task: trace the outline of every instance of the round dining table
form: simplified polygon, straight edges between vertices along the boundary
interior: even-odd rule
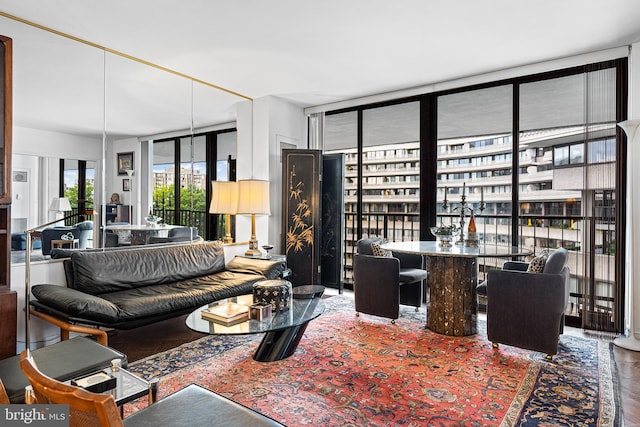
[[[382,248],[400,253],[420,254],[426,258],[426,264],[429,275],[428,281],[429,295],[427,311],[427,327],[437,333],[453,336],[465,336],[477,333],[477,299],[476,288],[478,281],[478,257],[517,257],[530,252],[516,247],[493,245],[483,245],[479,247],[472,247],[454,244],[448,247],[443,247],[434,241],[407,241],[382,244]]]

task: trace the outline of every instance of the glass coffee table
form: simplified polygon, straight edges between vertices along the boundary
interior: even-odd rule
[[[197,309],[186,318],[186,326],[195,331],[206,334],[225,335],[265,334],[253,357],[257,361],[266,362],[280,360],[288,357],[294,353],[310,321],[321,315],[325,309],[325,305],[321,298],[317,297],[311,298],[291,298],[289,309],[281,313],[273,314],[268,318],[260,321],[251,319],[230,326],[226,326],[209,320],[204,319],[200,316],[202,310],[230,302],[248,306],[253,305],[253,295],[249,294],[213,302]]]

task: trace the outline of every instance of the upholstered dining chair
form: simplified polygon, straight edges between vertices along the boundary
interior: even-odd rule
[[[550,361],[557,352],[559,339],[564,330],[564,315],[569,296],[569,282],[570,272],[567,265],[568,251],[562,247],[550,254],[541,271],[527,271],[528,263],[511,261],[505,264],[502,270],[492,270],[488,272],[486,281],[487,299],[487,336],[495,348],[503,344],[546,353],[546,359]]]
[[[356,314],[363,313],[391,319],[393,324],[399,316],[399,305],[415,306],[417,311],[423,301],[424,284],[427,280],[428,274],[422,265],[423,261],[421,256],[417,255],[394,253],[382,251],[375,246],[381,244],[381,238],[366,238],[357,241],[357,252],[353,257],[354,294]]]
[[[122,420],[120,416],[120,412],[112,395],[93,393],[78,387],[62,383],[43,374],[38,368],[29,350],[24,350],[21,354],[20,367],[32,386],[38,404],[68,404],[70,408],[70,427],[100,426],[105,427],[136,426],[199,426],[203,425],[230,426],[283,426],[274,420],[202,387],[192,384],[158,401]]]

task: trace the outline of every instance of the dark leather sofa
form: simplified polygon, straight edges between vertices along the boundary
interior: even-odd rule
[[[64,261],[67,287],[49,284],[39,284],[32,287],[32,313],[48,320],[52,317],[64,324],[54,323],[64,329],[65,324],[119,329],[130,329],[188,313],[201,306],[216,300],[251,293],[253,283],[260,280],[277,278],[287,268],[282,261],[251,259],[236,257],[225,265],[222,241],[211,242],[153,247],[140,246],[127,249],[73,252],[70,259]]]

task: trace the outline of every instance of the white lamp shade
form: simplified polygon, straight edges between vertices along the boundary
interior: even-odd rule
[[[236,214],[238,203],[238,183],[230,181],[212,181],[212,188],[210,208],[209,212],[216,214]]]
[[[270,215],[269,188],[269,181],[259,180],[240,180],[238,183],[238,205],[237,214],[255,214]]]
[[[49,208],[50,211],[62,212],[71,211],[71,206],[68,198],[64,197],[55,197],[52,201]]]

